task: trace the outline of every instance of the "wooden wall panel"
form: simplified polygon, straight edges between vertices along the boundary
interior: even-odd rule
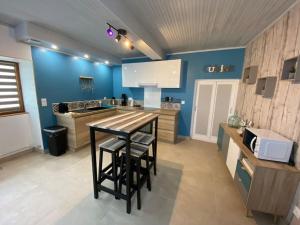
[[[255,127],[271,129],[296,142],[300,147],[300,84],[294,84],[289,81],[280,80],[283,66],[284,60],[300,55],[300,2],[283,16],[272,26],[263,33],[248,44],[245,53],[245,58],[244,67],[253,66],[258,66],[258,73],[257,77],[273,76],[277,76],[277,83],[273,99],[267,99],[255,94],[256,85],[247,85],[240,82],[236,109],[238,113],[242,118],[254,121]],[[296,167],[300,170],[300,148],[298,148],[296,156]],[[295,198],[300,200],[300,196],[296,196]],[[299,203],[295,200],[295,205]],[[297,193],[300,193],[299,189]]]
[[[289,81],[281,81],[281,74],[284,60],[290,58],[300,55],[300,2],[283,16],[272,26],[249,43],[246,49],[244,67],[253,66],[258,66],[258,78],[268,76],[277,76],[277,83],[274,96],[271,100],[255,94],[256,85],[246,85],[241,82],[239,86],[239,92],[236,110],[241,117],[253,121],[256,127],[271,129],[295,141],[300,145],[300,84],[294,84]],[[300,151],[299,149],[297,165],[300,169]]]

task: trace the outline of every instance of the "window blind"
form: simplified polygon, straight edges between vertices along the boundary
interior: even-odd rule
[[[22,95],[20,82],[18,64],[14,62],[0,61],[0,115],[13,113],[22,112],[24,111]]]

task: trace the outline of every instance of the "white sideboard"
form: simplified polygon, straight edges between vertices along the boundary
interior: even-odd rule
[[[180,88],[181,78],[181,70],[182,60],[178,59],[174,60],[154,61],[149,62],[135,63],[122,64],[122,87],[144,87],[151,86],[159,88]]]

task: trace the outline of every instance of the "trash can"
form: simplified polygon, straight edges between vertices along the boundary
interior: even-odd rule
[[[43,130],[46,134],[48,138],[49,153],[54,156],[59,156],[65,153],[65,152],[67,148],[67,128],[62,126],[52,126],[50,127],[44,128]]]

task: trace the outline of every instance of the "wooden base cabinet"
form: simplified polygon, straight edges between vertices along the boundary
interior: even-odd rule
[[[73,151],[76,151],[90,143],[90,140],[89,127],[85,124],[95,121],[114,115],[118,112],[114,109],[110,109],[112,110],[107,110],[102,112],[91,114],[86,115],[78,117],[73,117],[58,113],[56,114],[57,120],[57,124],[68,128],[67,138],[68,140],[68,148]],[[104,138],[108,135],[97,131],[96,136],[96,140],[99,140]]]
[[[279,216],[287,216],[292,202],[297,189],[298,184],[300,180],[300,172],[296,168],[283,163],[261,160],[257,159],[253,154],[243,143],[242,138],[236,131],[236,129],[228,127],[227,124],[221,124],[220,129],[223,129],[223,134],[219,136],[220,140],[217,142],[221,144],[225,137],[224,133],[230,137],[230,142],[233,142],[235,146],[232,151],[232,144],[229,143],[226,164],[230,161],[229,168],[232,175],[232,169],[234,166],[235,172],[233,176],[234,181],[238,188],[244,201],[247,211],[252,210],[272,214],[276,218]],[[239,151],[240,154],[235,154]]]
[[[173,143],[175,143],[177,138],[178,117],[178,114],[174,115],[159,115],[158,124],[158,140],[161,141]]]

